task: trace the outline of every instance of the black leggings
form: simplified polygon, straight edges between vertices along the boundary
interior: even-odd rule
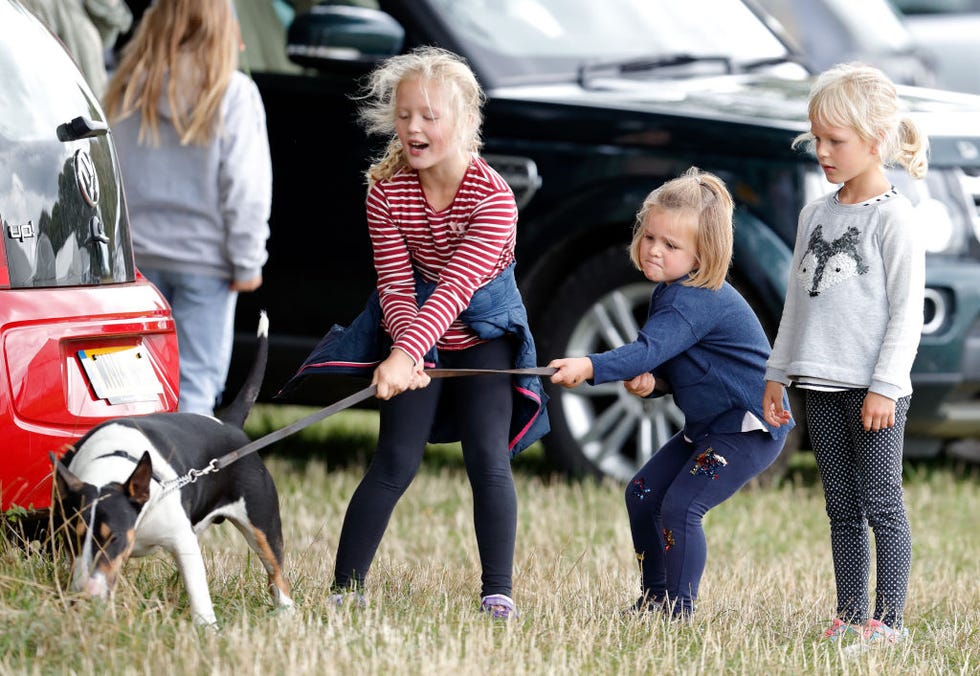
[[[876,559],[876,597],[872,617],[892,627],[901,627],[910,572],[912,548],[910,531],[903,500],[902,475],[903,436],[910,397],[902,397],[897,401],[894,427],[874,431],[864,431],[861,420],[861,408],[868,390],[858,389],[839,392],[806,391],[807,420],[814,453],[825,493],[826,509],[830,522],[832,552],[837,588],[837,617],[851,623],[863,623],[868,617],[871,551],[868,527],[874,532]]]
[[[482,595],[511,593],[517,517],[517,499],[511,470],[508,443],[513,400],[511,376],[506,375],[481,375],[448,379],[435,379],[424,389],[404,392],[390,400],[380,402],[380,427],[378,445],[367,472],[351,498],[341,532],[335,566],[334,590],[361,588],[396,504],[417,474],[437,409],[454,418],[460,431],[464,461],[473,496],[475,531],[482,568]],[[460,351],[441,351],[440,367],[502,369],[513,366],[513,346],[507,338],[500,338]]]

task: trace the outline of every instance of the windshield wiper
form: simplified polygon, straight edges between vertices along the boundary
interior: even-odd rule
[[[724,64],[726,73],[730,74],[734,72],[734,67],[731,57],[724,55],[696,55],[680,53],[655,57],[644,57],[617,61],[584,63],[579,66],[577,79],[580,86],[587,87],[590,77],[596,73],[606,71],[613,71],[619,74],[624,74],[642,72],[703,62],[718,62]]]
[[[738,65],[742,72],[750,72],[772,66],[780,65],[786,63],[794,63],[800,65],[808,71],[812,71],[812,68],[802,59],[795,55],[788,54],[783,56],[772,57],[743,62]]]

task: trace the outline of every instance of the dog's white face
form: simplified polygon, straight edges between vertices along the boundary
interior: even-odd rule
[[[115,586],[120,572],[132,552],[137,520],[150,495],[149,484],[153,472],[149,455],[145,453],[126,482],[112,482],[100,487],[82,481],[58,460],[54,459],[56,474],[54,508],[62,524],[72,558],[72,589],[105,599]]]

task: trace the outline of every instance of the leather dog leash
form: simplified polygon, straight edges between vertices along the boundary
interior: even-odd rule
[[[251,442],[214,460],[203,470],[198,471],[192,470],[193,477],[189,481],[194,481],[198,476],[221,469],[243,457],[315,423],[376,395],[377,389],[376,385],[371,385],[354,393],[301,419]],[[497,375],[501,374],[549,376],[558,371],[553,367],[532,367],[528,368],[502,369],[456,369],[438,368],[426,369],[425,373],[432,378],[444,378],[480,375]]]
[[[200,477],[217,471],[248,455],[304,428],[373,396],[377,394],[377,386],[371,385],[289,425],[253,441],[237,449],[210,461],[203,469],[190,469],[186,474],[161,483],[161,491],[155,494],[142,510],[137,518],[137,524],[146,516],[155,504],[172,492],[181,490],[187,484],[196,482]],[[441,378],[498,374],[550,376],[558,371],[554,367],[531,367],[514,369],[453,369],[435,368],[424,371],[432,378]]]

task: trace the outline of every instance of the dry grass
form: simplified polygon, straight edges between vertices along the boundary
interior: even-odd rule
[[[129,563],[126,582],[111,604],[92,603],[61,590],[67,570],[36,544],[27,550],[8,542],[0,544],[0,674],[294,674],[649,673],[686,674],[723,673],[968,674],[980,669],[980,550],[971,517],[980,513],[979,479],[940,468],[912,470],[907,485],[915,558],[906,620],[914,639],[905,645],[850,657],[816,639],[834,612],[833,581],[821,491],[809,477],[812,467],[800,465],[801,478],[775,489],[743,492],[708,515],[709,560],[697,616],[689,626],[618,614],[636,596],[638,581],[619,484],[549,480],[518,463],[516,475],[520,508],[514,595],[523,613],[517,621],[496,624],[477,612],[479,577],[468,484],[451,448],[435,452],[398,507],[371,573],[368,609],[326,607],[325,603],[343,510],[363,467],[329,468],[319,459],[303,461],[277,455],[266,459],[281,491],[289,576],[299,610],[288,616],[272,614],[264,594],[264,572],[231,526],[214,527],[203,536],[213,598],[223,629],[217,634],[192,627],[182,586],[170,560],[161,554]]]

